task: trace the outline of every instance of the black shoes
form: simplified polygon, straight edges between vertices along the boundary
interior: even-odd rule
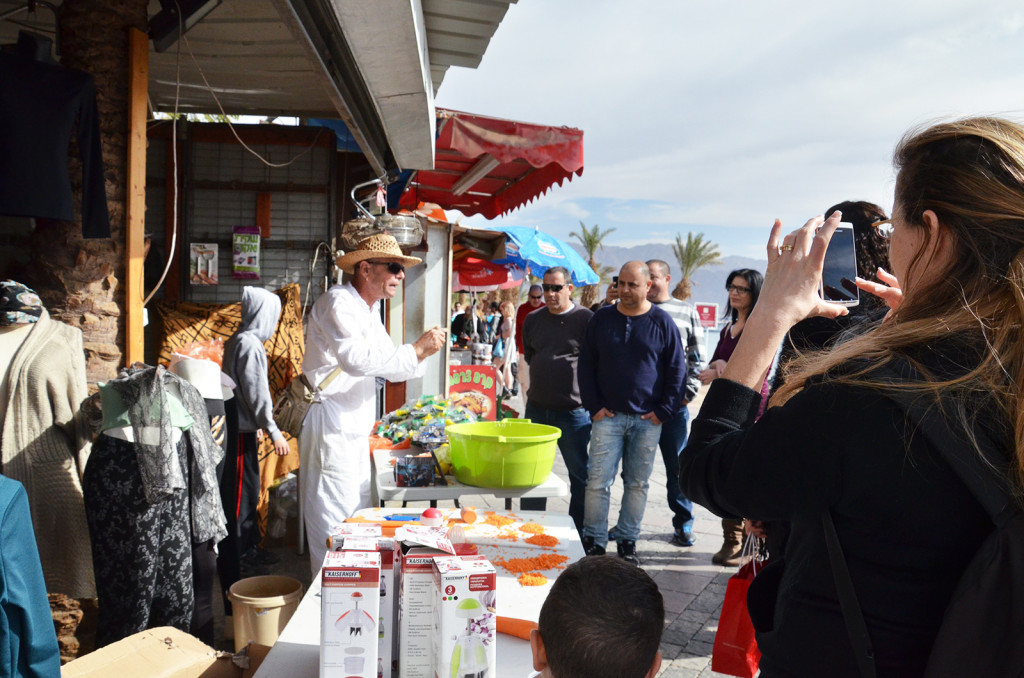
[[[586,556],[602,556],[606,553],[605,548],[596,544],[593,537],[588,536],[584,536],[581,540]]]
[[[636,553],[636,541],[620,540],[617,543],[617,549],[619,557],[628,562],[634,565],[639,566],[641,562]]]

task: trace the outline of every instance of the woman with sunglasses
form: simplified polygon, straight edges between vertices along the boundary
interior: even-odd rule
[[[730,320],[721,331],[719,341],[707,367],[698,376],[702,383],[708,384],[721,375],[738,342],[748,318],[758,299],[763,281],[762,273],[752,269],[739,269],[731,272],[727,277],[726,289],[728,293],[727,309],[730,315]],[[712,563],[734,567],[738,566],[744,538],[743,520],[739,517],[723,517],[722,521],[723,537],[723,545],[712,557]],[[762,398],[761,411],[766,406],[768,394],[768,384],[766,380],[762,388]]]
[[[808,316],[839,317],[848,309],[822,301],[818,294],[825,249],[842,216],[817,217],[783,238],[779,220],[770,231],[765,287],[722,376],[711,385],[680,460],[680,488],[689,497],[718,513],[790,521],[791,531],[784,560],[763,570],[751,585],[747,599],[761,654],[761,677],[822,676],[849,678],[923,675],[952,593],[967,565],[994,527],[989,515],[945,457],[956,451],[975,475],[1006,486],[1017,504],[1024,493],[1024,363],[1024,302],[1024,126],[995,118],[974,118],[939,124],[907,135],[896,148],[894,163],[898,170],[892,221],[875,226],[889,241],[890,285],[858,279],[858,288],[879,295],[892,309],[883,321],[825,351],[797,356],[763,418],[755,421],[760,388],[776,347],[791,327]],[[866,633],[848,632],[835,581],[850,581]],[[836,535],[849,576],[833,572],[826,534]],[[1021,666],[968,673],[963,675],[1020,675]],[[918,407],[937,413],[939,426],[923,425]]]

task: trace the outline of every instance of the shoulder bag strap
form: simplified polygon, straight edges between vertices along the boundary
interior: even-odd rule
[[[317,387],[317,391],[321,391],[325,388],[329,386],[332,381],[341,373],[341,366],[336,366],[319,384]]]
[[[876,674],[875,670],[873,649],[861,608],[860,608],[846,562],[835,529],[830,510],[822,512],[822,519],[831,567],[846,628],[854,653],[860,675],[864,678],[875,678]]]

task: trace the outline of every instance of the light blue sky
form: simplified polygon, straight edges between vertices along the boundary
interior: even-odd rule
[[[768,231],[775,216],[794,229],[833,203],[846,199],[867,199],[891,209],[894,177],[890,162],[893,145],[909,128],[938,119],[971,114],[997,114],[1024,121],[1024,5],[1006,0],[869,0],[858,3],[823,3],[806,0],[699,2],[692,0],[518,0],[497,31],[479,69],[450,68],[436,98],[437,106],[536,123],[577,127],[585,131],[585,174],[494,223],[536,226],[562,239],[583,222],[616,228],[608,243],[672,242],[676,233],[703,232],[725,253],[762,258]],[[486,226],[488,220],[472,216],[467,222]]]

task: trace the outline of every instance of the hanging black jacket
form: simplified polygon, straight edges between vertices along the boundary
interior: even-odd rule
[[[0,214],[74,221],[72,191],[68,173],[68,148],[77,119],[77,143],[82,162],[82,230],[85,238],[108,238],[110,234],[94,82],[88,73],[34,60],[17,53],[0,53]]]

